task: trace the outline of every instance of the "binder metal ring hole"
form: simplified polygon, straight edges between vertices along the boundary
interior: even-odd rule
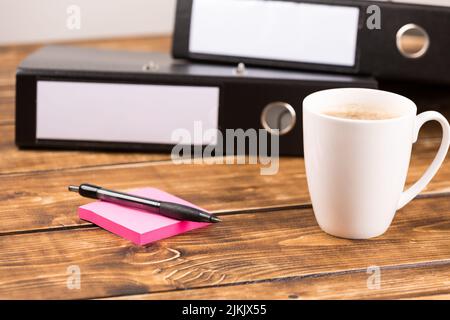
[[[430,39],[425,29],[418,25],[412,23],[402,26],[398,31],[396,37],[396,41],[397,47],[399,51],[404,57],[412,59],[416,59],[422,57],[428,50],[430,43]]]
[[[268,131],[269,133],[277,135],[282,135],[286,134],[292,130],[295,125],[296,121],[296,113],[294,109],[290,104],[283,102],[273,102],[266,105],[263,110],[261,114],[261,123],[264,129]]]

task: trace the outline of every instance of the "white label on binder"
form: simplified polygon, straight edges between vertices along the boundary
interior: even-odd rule
[[[190,30],[189,51],[193,53],[244,57],[285,61],[311,63],[344,66],[354,66],[355,60],[359,13],[359,7],[301,3],[282,1],[238,0],[194,0],[193,4]]]
[[[37,110],[36,139],[120,142],[175,144],[179,141],[172,141],[173,131],[179,129],[185,129],[189,132],[191,137],[195,137],[194,132],[195,125],[201,124],[203,131],[218,128],[219,96],[219,87],[178,86],[162,85],[75,82],[44,81],[38,81],[37,88]],[[191,142],[195,144],[215,144],[217,137],[196,137]]]

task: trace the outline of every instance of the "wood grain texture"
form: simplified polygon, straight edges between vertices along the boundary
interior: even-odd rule
[[[270,176],[261,176],[259,165],[176,165],[169,162],[130,164],[35,173],[15,174],[0,176],[0,217],[0,233],[71,226],[85,223],[77,219],[77,207],[91,201],[75,194],[67,192],[67,185],[85,182],[90,182],[110,188],[119,190],[150,186],[162,189],[212,211],[228,211],[257,209],[269,207],[302,204],[309,202],[302,159],[294,158],[281,159],[279,174]]]
[[[262,213],[236,214],[227,216],[223,223],[213,225],[149,245],[140,247],[98,228],[94,228],[0,236],[0,298],[95,298],[146,293],[188,288],[195,288],[229,284],[236,284],[293,277],[309,277],[338,272],[361,271],[372,265],[384,267],[430,263],[437,264],[448,263],[450,255],[450,197],[414,200],[398,213],[390,229],[382,236],[369,240],[352,240],[335,238],[322,232],[317,225],[311,209],[285,210]],[[77,265],[81,271],[81,289],[69,290],[66,285],[68,276],[67,267]]]
[[[0,89],[0,125],[5,124],[10,124],[14,123],[15,113],[15,94],[14,90],[8,90]]]
[[[406,300],[450,300],[450,294],[439,294],[435,295],[428,295],[424,297],[425,296],[420,296],[409,298],[403,299]]]
[[[91,182],[114,189],[128,189],[149,186],[159,188],[174,194],[214,212],[221,211],[251,210],[267,208],[291,206],[302,206],[310,203],[303,158],[281,158],[279,170],[276,175],[264,176],[260,174],[261,165],[231,165],[221,164],[209,165],[205,164],[177,165],[167,162],[150,162],[50,171],[0,175],[0,219],[0,233],[20,232],[37,229],[56,228],[86,224],[77,218],[76,207],[90,201],[67,191],[67,185],[85,182]],[[419,178],[434,157],[437,140],[424,139],[416,146],[407,181],[410,185]],[[448,160],[423,193],[441,193],[450,191],[450,166]],[[32,162],[43,163],[57,167],[62,163],[53,153],[33,153],[36,157]],[[113,163],[114,159],[110,156],[100,154],[96,161]],[[24,153],[20,151],[19,159]],[[86,164],[85,160],[79,160]]]
[[[280,300],[343,299],[441,299],[449,300],[450,295],[450,260],[440,264],[409,265],[379,269],[380,281],[378,286],[372,281],[374,273],[371,269],[342,273],[325,274],[316,276],[296,277],[237,285],[208,287],[197,289],[177,290],[164,292],[113,298],[111,299],[154,300],[173,300],[177,299],[200,300],[264,299],[271,300]]]

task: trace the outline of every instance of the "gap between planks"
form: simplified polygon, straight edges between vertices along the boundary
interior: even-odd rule
[[[298,210],[311,209],[313,205],[309,202],[301,204],[291,205],[270,206],[257,208],[250,208],[239,210],[211,211],[213,214],[221,216],[229,216],[234,215],[255,213],[262,214],[270,214],[287,210]],[[14,231],[0,232],[0,237],[16,235],[53,232],[67,231],[81,229],[102,229],[89,221],[82,224],[75,224],[60,226],[33,229]],[[441,198],[450,197],[450,192],[432,192],[430,193],[422,193],[416,196],[412,201],[423,199],[436,198]]]
[[[0,177],[14,177],[29,176],[45,174],[55,172],[79,172],[88,171],[92,169],[102,170],[117,169],[123,169],[144,167],[148,166],[163,165],[174,165],[172,159],[165,159],[163,160],[149,160],[130,162],[115,163],[76,167],[62,168],[40,170],[30,171],[16,172],[6,173],[0,173]],[[243,156],[225,156],[216,158],[221,160],[225,163],[227,159],[233,159],[233,157],[235,161]],[[192,158],[193,165],[197,158]],[[295,157],[287,157],[282,158],[289,158],[294,159]],[[248,161],[246,160],[245,164],[248,164]],[[199,158],[202,159],[209,159],[207,158]],[[199,165],[205,165],[204,163]]]

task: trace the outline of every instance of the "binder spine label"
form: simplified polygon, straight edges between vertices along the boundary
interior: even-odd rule
[[[36,139],[86,141],[121,142],[176,144],[180,141],[172,141],[174,131],[181,128],[193,133],[195,123],[201,123],[203,130],[218,129],[219,103],[220,88],[215,87],[168,85],[130,84],[53,81],[38,81],[37,88]],[[206,144],[215,143],[216,136],[200,137],[192,144]]]
[[[189,52],[196,54],[209,54],[223,56],[239,56],[251,58],[330,65],[348,67],[354,67],[356,54],[359,13],[359,7],[355,6],[326,5],[285,1],[237,0],[193,0],[189,38]]]

